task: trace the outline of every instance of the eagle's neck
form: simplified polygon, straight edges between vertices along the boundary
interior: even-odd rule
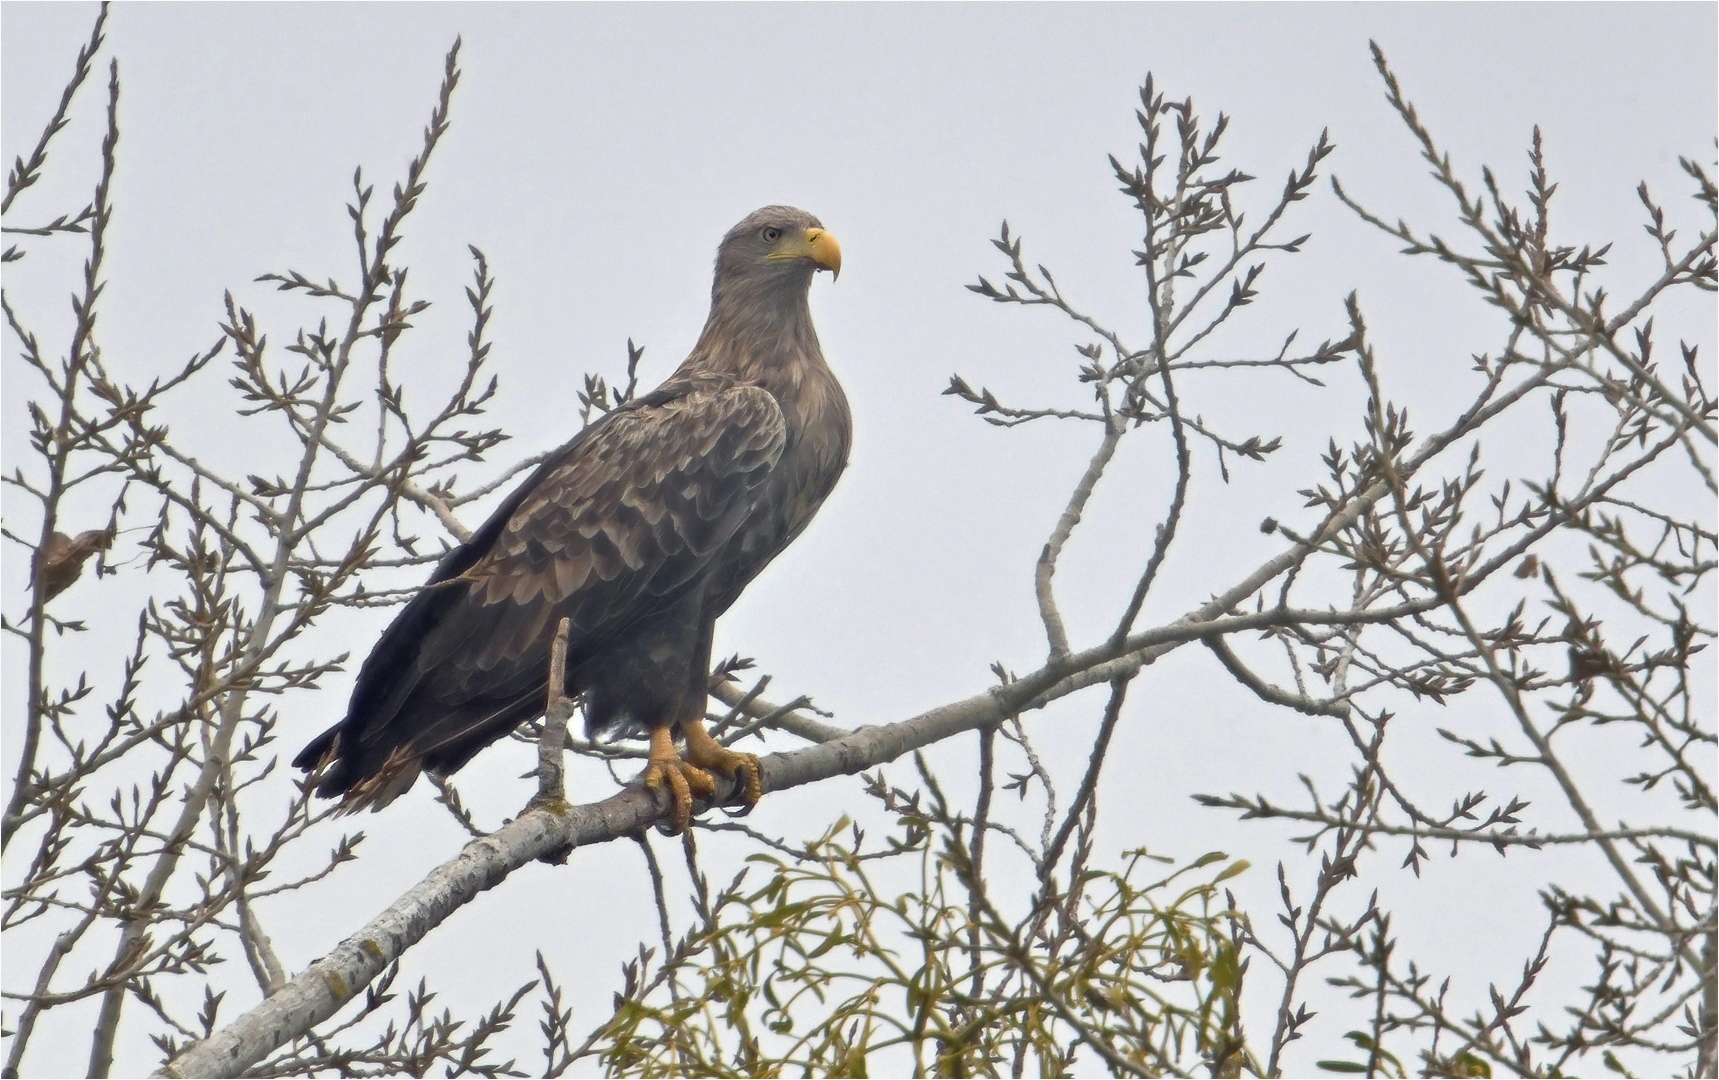
[[[845,465],[851,436],[851,420],[845,395],[822,355],[812,321],[807,295],[810,273],[796,281],[776,283],[777,288],[736,288],[714,290],[711,312],[697,344],[677,375],[696,377],[702,375],[736,380],[763,388],[779,402],[788,425],[788,457],[794,461],[782,480],[799,495],[816,493],[807,506],[816,507]]]
[[[763,386],[779,397],[793,394],[807,375],[807,368],[824,368],[824,362],[811,317],[807,292],[810,274],[802,281],[749,282],[714,291],[711,310],[699,339],[682,370],[726,375]]]

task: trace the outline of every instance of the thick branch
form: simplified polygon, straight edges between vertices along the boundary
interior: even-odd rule
[[[515,869],[559,849],[602,843],[630,835],[656,821],[667,807],[641,788],[630,788],[604,801],[559,811],[549,808],[531,809],[497,832],[468,844],[457,856],[437,869],[372,921],[261,1004],[212,1037],[187,1049],[156,1075],[180,1077],[236,1075],[333,1014],[391,963],[461,906],[505,880]],[[1004,719],[1006,706],[989,690],[898,724],[861,729],[842,739],[790,753],[769,755],[760,763],[767,790],[794,788],[834,776],[855,774],[956,733]]]

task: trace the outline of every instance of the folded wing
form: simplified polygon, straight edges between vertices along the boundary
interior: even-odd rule
[[[377,803],[403,791],[420,766],[447,772],[542,708],[549,646],[561,617],[571,620],[570,667],[595,655],[641,619],[664,610],[709,572],[738,528],[754,512],[787,440],[785,419],[773,396],[759,388],[723,380],[665,387],[593,424],[538,469],[467,544],[446,556],[428,585],[396,618],[360,672],[346,719],[307,747],[294,764],[312,768],[333,752],[335,758],[318,787],[320,795],[346,793],[381,772],[402,774]]]

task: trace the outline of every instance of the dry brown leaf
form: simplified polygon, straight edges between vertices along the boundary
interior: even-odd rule
[[[72,538],[61,532],[54,532],[35,558],[34,576],[36,588],[42,592],[44,601],[52,598],[65,590],[80,577],[84,564],[91,555],[107,549],[112,544],[113,534],[106,530],[89,530]]]

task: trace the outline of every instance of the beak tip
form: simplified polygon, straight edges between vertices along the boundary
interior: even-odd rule
[[[832,280],[839,279],[842,260],[840,247],[833,236],[826,230],[820,229],[808,229],[809,253],[819,268],[828,269],[832,272]]]

